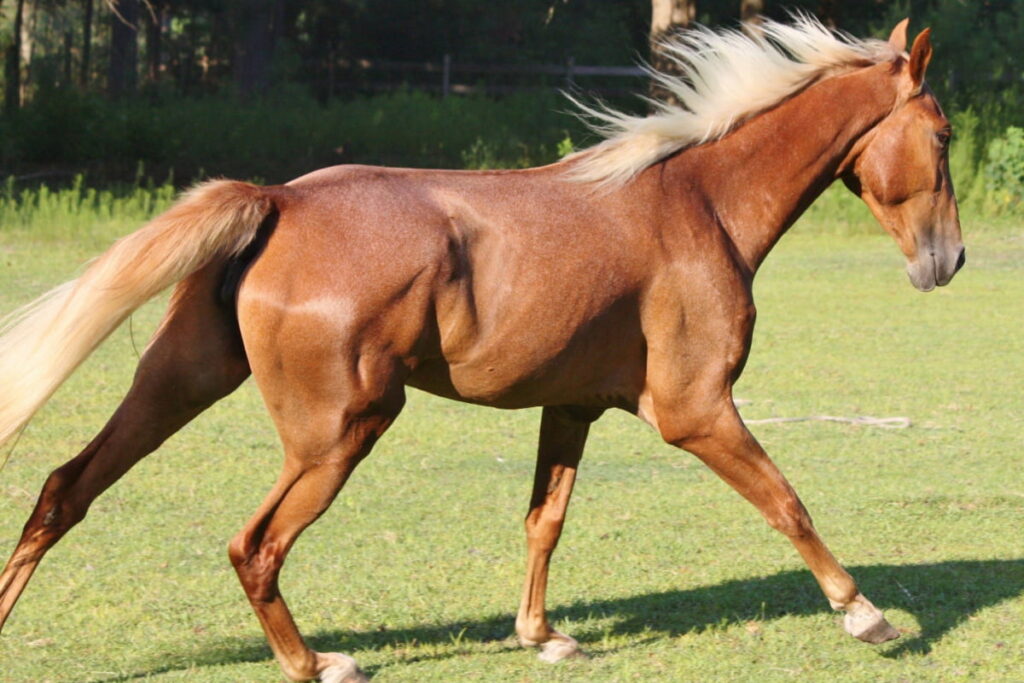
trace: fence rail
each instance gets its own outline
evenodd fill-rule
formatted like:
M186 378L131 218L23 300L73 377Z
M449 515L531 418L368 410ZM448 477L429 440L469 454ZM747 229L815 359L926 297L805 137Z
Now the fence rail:
M436 80L417 83L417 87L440 91L442 96L483 92L502 93L573 88L581 86L575 79L595 77L619 79L640 79L646 77L646 72L638 66L618 66L578 65L571 56L564 64L479 64L455 62L450 55L445 55L440 62L421 62L365 59L347 60L340 63L341 69L351 73L364 74L379 72L436 75ZM480 84L459 82L457 77L467 75L532 75L561 77L561 86L484 83ZM620 88L603 86L586 88L602 94L621 94L635 92L638 87L637 86ZM376 82L368 86L374 89L393 89L401 84L384 83Z

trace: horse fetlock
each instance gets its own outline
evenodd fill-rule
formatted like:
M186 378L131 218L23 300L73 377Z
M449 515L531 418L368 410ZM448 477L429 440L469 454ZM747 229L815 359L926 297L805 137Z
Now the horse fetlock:
M515 630L519 643L524 647L536 647L549 639L554 632L543 615L530 617L528 611L524 611L517 616L515 624Z
M899 637L899 632L887 622L881 611L862 595L858 594L845 608L844 627L847 633L862 641L874 644L879 644Z
M319 673L316 679L322 683L368 683L369 679L359 668L354 658L341 653L317 653Z
M534 647L539 648L538 658L549 663L554 663L570 657L584 656L576 640L571 637L550 628L546 622L539 626L530 626L523 622L516 622L517 638L521 646L528 648Z
M517 640L521 647L528 648L537 647L540 645L540 641L530 639L525 637L521 635L517 635Z

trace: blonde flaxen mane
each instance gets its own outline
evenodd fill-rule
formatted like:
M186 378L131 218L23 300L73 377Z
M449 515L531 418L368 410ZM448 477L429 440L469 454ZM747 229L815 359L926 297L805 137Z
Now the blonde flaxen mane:
M767 21L750 31L699 28L686 31L663 41L664 52L680 67L681 74L666 74L648 68L649 75L676 97L682 106L653 101L654 113L648 117L623 114L604 105L591 106L569 97L604 141L566 157L570 163L565 175L575 181L595 184L600 190L621 187L643 170L683 148L718 139L751 116L768 109L816 81L846 67L893 60L900 54L889 42L875 39L858 39L834 33L811 16L795 16L792 25Z

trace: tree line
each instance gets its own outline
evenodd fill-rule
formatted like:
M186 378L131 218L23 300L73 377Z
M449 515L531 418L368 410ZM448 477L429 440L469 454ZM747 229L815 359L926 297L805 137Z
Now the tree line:
M991 149L1013 169L1019 146L1014 127L1024 126L1024 0L671 0L253 0L0 0L0 47L5 63L0 82L6 106L0 113L0 178L14 176L18 183L69 182L80 172L98 185L175 177L181 184L213 173L278 181L333 162L473 168L534 165L555 160L567 144L587 144L587 131L553 90L565 86L565 76L526 74L503 65L629 65L641 60L659 63L651 47L662 33L695 22L716 27L754 20L759 13L781 20L793 9L811 12L828 24L857 36L886 37L897 22L910 14L913 32L931 25L936 52L927 77L957 128L957 148L965 168L992 169ZM358 68L362 60L440 64L447 54L454 64L496 65L500 68L460 72L471 91L517 93L440 99L438 73L368 71ZM578 86L622 89L624 81L587 76ZM640 113L647 105L636 98L615 99L615 107ZM987 170L974 175L987 184Z
M931 15L958 0L905 0L899 4L874 0L647 0L508 0L498 3L469 0L111 0L1 0L5 111L12 113L42 89L71 89L118 98L140 94L152 96L188 96L230 92L245 96L258 95L283 84L297 84L323 99L346 92L340 72L359 58L436 61L445 54L480 63L564 62L567 56L588 64L627 64L650 57L649 48L663 34L696 21L713 25L754 19L761 14L783 18L793 9L814 13L826 23L858 35L881 34L906 13ZM974 17L994 22L1008 13L1018 14L1016 0L972 0Z

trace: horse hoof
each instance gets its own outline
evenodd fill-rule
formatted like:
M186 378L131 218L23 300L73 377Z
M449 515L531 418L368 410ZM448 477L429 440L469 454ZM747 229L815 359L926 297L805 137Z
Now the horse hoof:
M862 596L858 595L853 604L848 609L844 619L844 627L847 633L862 641L874 644L879 644L899 637L899 632L886 621L881 611Z
M563 634L555 632L551 639L539 645L540 651L537 658L549 663L555 663L568 658L585 658L586 656L580 649L576 640Z
M899 632L886 621L880 614L876 617L869 619L859 618L848 613L844 620L845 630L859 640L873 644L878 644L899 638Z
M329 663L319 674L317 680L323 683L368 683L369 679L359 668L354 658L340 653L324 653L319 655Z

